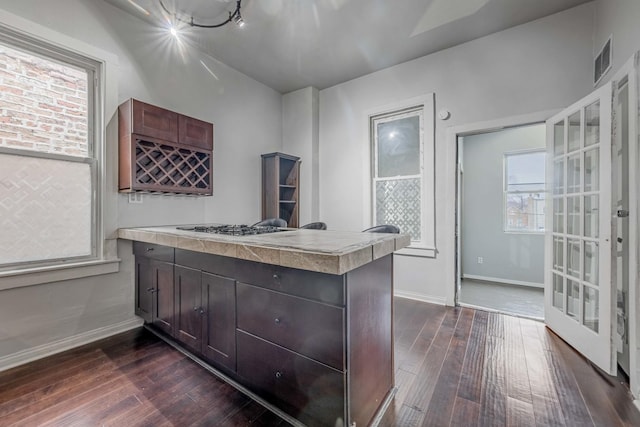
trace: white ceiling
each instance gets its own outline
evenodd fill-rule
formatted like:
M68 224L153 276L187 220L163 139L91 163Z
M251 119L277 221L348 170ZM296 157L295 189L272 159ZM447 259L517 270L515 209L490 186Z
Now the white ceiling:
M591 0L242 0L242 15L247 25L240 29L232 23L217 29L185 28L180 36L199 45L201 49L222 62L282 93L310 86L323 89L354 78L444 49L585 3ZM236 0L163 0L167 7L199 22L211 24L224 20L235 7ZM168 26L158 0L104 0L160 28Z

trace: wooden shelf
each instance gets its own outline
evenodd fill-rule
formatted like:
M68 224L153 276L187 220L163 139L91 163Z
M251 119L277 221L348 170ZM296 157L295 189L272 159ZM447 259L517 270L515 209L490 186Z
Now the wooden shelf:
M297 228L299 219L298 209L299 197L299 170L300 160L298 157L276 152L262 155L262 219L279 217L287 221L288 227Z

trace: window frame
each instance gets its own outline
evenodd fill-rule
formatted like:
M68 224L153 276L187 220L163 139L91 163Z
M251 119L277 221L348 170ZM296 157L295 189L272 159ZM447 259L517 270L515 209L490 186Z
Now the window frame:
M520 234L543 235L545 234L545 229L539 230L523 230L509 229L508 225L507 204L507 199L510 194L521 194L540 193L544 195L545 204L544 215L547 216L546 177L546 148L534 148L532 149L504 152L503 155L503 205L502 209L503 219L503 232L506 234ZM544 154L545 158L545 172L544 176L545 180L540 187L540 191L508 191L508 157L521 155L534 154L538 154L540 153ZM545 219L544 218L541 223L546 227Z
M368 159L369 169L367 176L368 196L365 200L365 212L369 214L364 223L369 226L376 224L376 197L375 193L377 156L375 136L374 119L384 118L421 110L422 120L422 137L420 153L421 203L421 242L412 241L409 247L399 250L395 254L422 257L435 258L437 252L435 242L435 120L434 105L435 97L433 93L429 93L372 109L366 113L366 126L367 144L370 155Z
M10 46L57 61L61 61L77 67L85 68L90 63L94 70L93 77L88 82L94 95L88 99L89 110L93 112L87 131L93 141L90 145L91 159L64 155L8 148L0 150L4 154L16 154L26 156L89 162L95 164L91 171L93 183L92 194L92 256L55 260L35 261L9 265L5 264L0 269L0 290L87 277L118 272L120 260L117 256L117 190L114 185L115 171L106 169L106 159L116 158L116 152L106 144L107 132L107 117L115 117L118 103L117 84L118 65L116 56L84 42L62 34L13 14L0 9L0 40ZM117 127L110 131L110 138L117 137Z

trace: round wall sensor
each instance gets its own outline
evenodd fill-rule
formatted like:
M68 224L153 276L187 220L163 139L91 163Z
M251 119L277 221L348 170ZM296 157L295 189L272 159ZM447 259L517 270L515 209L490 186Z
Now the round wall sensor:
M438 117L442 120L446 120L450 118L450 113L448 110L444 109L443 109L438 112Z

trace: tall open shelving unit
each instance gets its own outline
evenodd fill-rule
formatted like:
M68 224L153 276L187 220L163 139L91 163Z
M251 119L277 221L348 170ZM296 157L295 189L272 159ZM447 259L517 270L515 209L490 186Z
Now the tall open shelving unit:
M273 218L281 218L287 221L288 227L296 228L299 227L299 180L300 158L291 155L275 152L262 155L262 219Z

